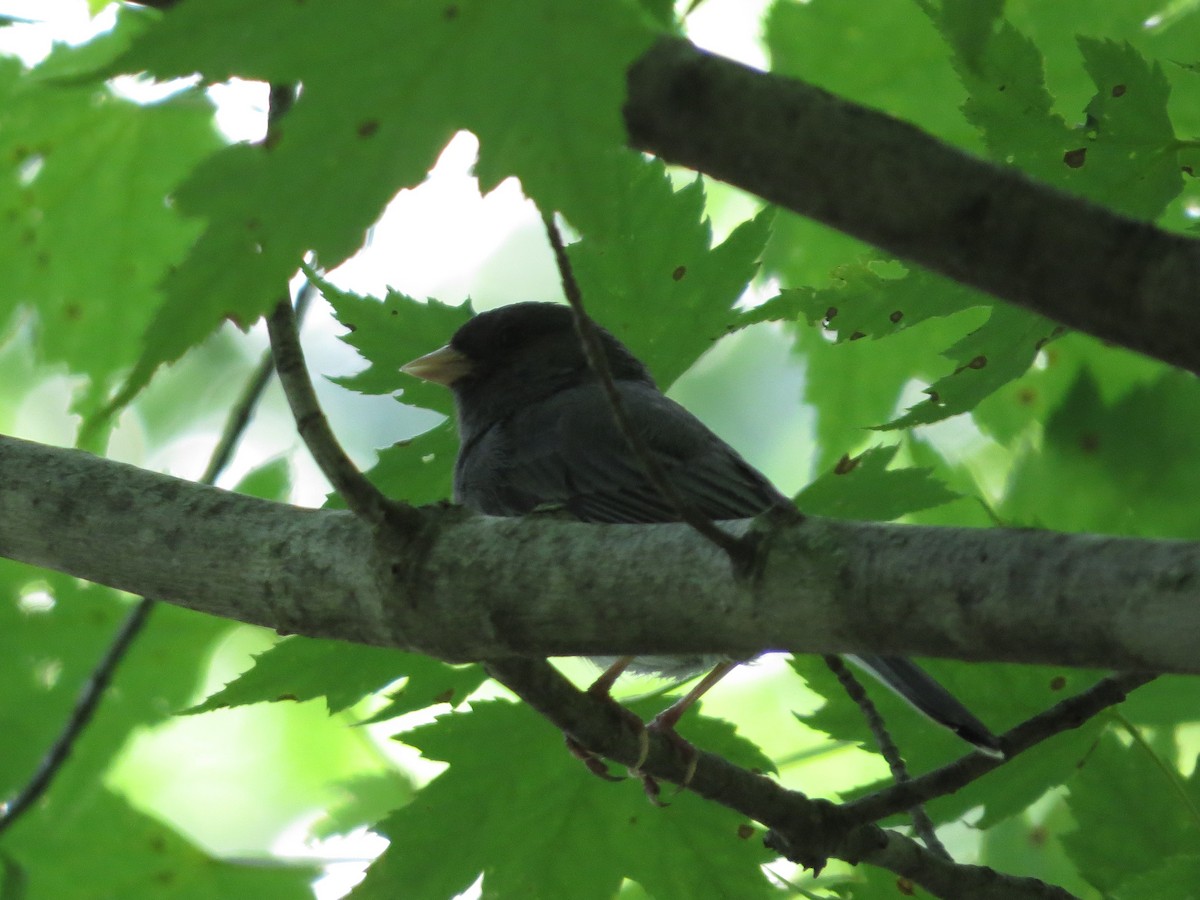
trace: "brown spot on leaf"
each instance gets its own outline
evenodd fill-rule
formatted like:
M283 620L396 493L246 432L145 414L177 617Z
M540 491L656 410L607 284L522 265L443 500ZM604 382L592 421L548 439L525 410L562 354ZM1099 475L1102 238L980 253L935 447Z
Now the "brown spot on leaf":
M1181 171L1190 177L1194 177L1194 171L1191 165L1185 165L1181 167Z
M368 138L376 134L380 126L379 120L370 119L360 123L356 130L357 135L361 138Z
M439 693L433 697L433 703L450 703L454 697L454 692L453 688L451 688Z
M1126 85L1122 84L1116 84L1111 91L1111 96L1114 98L1122 97L1126 92Z
M276 697L276 702L284 701L299 702L298 697L294 694L289 693L287 694L282 694Z
M896 881L897 891L904 896L915 896L915 887L913 882L908 879L900 876Z
M1017 399L1020 404L1027 406L1033 404L1037 397L1036 390L1026 387L1019 390L1017 394Z
M969 368L978 370L987 366L987 358L983 355L978 355L971 360L967 365Z
M672 275L673 280L677 282L683 279L686 274L686 266L680 265L673 270Z
M1099 450L1100 446L1100 440L1098 435L1093 432L1088 432L1081 435L1079 443L1083 452L1087 454L1093 454Z
M451 21L457 18L459 13L459 7L454 4L446 6L443 12L443 16L447 21Z
M1063 162L1069 167L1075 169L1081 168L1084 164L1086 159L1086 148L1079 148L1067 151L1063 156Z
M842 475L847 474L855 469L859 465L860 459L856 457L851 457L848 455L843 455L836 464L833 470L835 475Z
M1053 692L1061 692L1066 686L1066 677L1059 675L1052 678L1049 683L1049 689Z
M744 841L750 838L754 835L755 831L753 827L746 823L739 825L737 831L737 836Z
M78 304L70 303L64 309L64 313L67 319L71 321L79 321L82 317L82 309Z
M865 333L856 330L849 337L849 341L854 341L859 340L866 337Z
M896 310L890 314L889 319L894 324L898 323L902 320L904 315L902 311Z
M1035 847L1040 847L1044 846L1048 839L1049 833L1047 829L1043 826L1035 826L1030 829L1029 834L1029 843Z

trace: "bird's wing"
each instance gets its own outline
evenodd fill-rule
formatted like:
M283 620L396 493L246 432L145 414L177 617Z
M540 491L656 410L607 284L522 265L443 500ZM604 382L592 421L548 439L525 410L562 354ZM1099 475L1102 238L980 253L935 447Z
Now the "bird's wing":
M617 425L598 384L584 384L527 407L479 438L463 457L456 483L461 501L496 515L520 514L542 504L561 504L581 520L596 522L661 522L679 520L676 508L653 487ZM621 381L618 385L630 423L680 495L701 513L717 520L753 516L772 506L789 502L759 473L693 415L649 385Z
M485 432L463 451L456 477L456 496L467 506L494 515L519 515L545 504L562 505L582 521L644 523L679 520L678 511L654 489L615 421L598 386L571 388L521 410L517 415ZM692 415L648 385L620 383L623 405L636 431L682 497L702 513L717 520L752 516L787 500L767 480ZM852 658L930 718L995 756L1000 752L998 739L950 693L911 661L901 658L864 655Z

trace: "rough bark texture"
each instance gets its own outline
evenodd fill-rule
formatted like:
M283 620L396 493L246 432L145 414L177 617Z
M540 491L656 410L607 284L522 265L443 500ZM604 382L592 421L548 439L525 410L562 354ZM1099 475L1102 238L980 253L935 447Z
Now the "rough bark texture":
M1020 530L934 528L811 519L752 523L762 538L757 576L735 576L724 553L683 525L584 525L547 515L516 520L473 516L449 507L427 507L420 528L408 534L386 527L374 532L347 512L306 510L237 495L71 451L0 437L0 554L168 602L285 631L401 647L451 659L590 654L722 652L748 656L769 649L805 652L875 652L1162 671L1200 672L1194 649L1200 637L1200 544Z
M1200 242L1125 217L944 144L914 126L830 94L798 80L761 72L700 50L682 39L662 39L630 69L625 117L632 145L668 161L703 172L955 279L1097 336L1194 371L1200 371L1200 320L1194 309L1195 284L1200 283Z

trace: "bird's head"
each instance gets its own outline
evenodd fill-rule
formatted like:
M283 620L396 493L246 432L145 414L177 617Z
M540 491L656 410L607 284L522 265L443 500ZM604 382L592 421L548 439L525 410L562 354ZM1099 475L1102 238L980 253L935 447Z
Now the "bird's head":
M594 379L577 333L571 308L556 303L530 302L506 306L476 315L458 330L447 345L401 366L401 371L419 378L447 385L454 393L461 424L466 428L480 428L503 419L523 405L540 400L557 392ZM647 369L630 351L606 330L596 327L614 379L654 383Z

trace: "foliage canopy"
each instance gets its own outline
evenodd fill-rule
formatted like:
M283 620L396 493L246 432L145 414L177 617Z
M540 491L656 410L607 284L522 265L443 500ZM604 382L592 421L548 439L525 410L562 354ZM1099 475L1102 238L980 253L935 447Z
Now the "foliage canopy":
M856 519L1034 527L1200 540L1194 507L1200 388L1194 378L890 258L830 230L629 150L621 117L626 70L663 29L689 29L665 2L354 0L188 0L164 12L124 6L111 30L78 47L59 46L37 67L0 59L0 383L0 431L18 433L35 405L69 390L81 442L155 464L219 416L253 364L247 329L274 305L308 253L328 272L354 255L397 191L419 187L450 138L467 130L480 141L475 173L483 193L514 177L529 200L559 212L580 238L569 249L589 310L781 484L806 485L796 500L808 512ZM747 821L686 794L653 809L633 781L614 786L589 777L534 712L483 687L483 672L397 652L296 638L281 641L181 610L160 608L124 665L96 720L45 801L0 840L0 897L308 897L315 866L278 857L246 866L236 856L267 853L288 825L316 838L370 828L391 842L352 897L451 897L482 878L486 897L897 896L892 874L837 865L815 877L773 857ZM762 40L771 68L912 122L948 142L1135 218L1193 232L1199 193L1192 180L1200 122L1198 4L1137 0L1097 3L777 0L764 12ZM1183 898L1198 881L1197 681L1163 677L1124 703L928 807L956 857L1056 883L1083 897ZM126 600L111 591L5 561L0 570L0 797L27 782L120 619ZM885 778L861 715L817 659L796 659L733 684L681 728L697 744L817 796L855 797ZM470 313L464 297L365 296L340 288L334 272L320 289L363 365L338 385L447 416L449 396L398 374L398 365L440 344ZM930 669L999 731L1095 681L1096 672L930 662ZM369 475L390 496L420 505L446 498L456 437L449 421L383 448ZM264 141L228 143L217 134L207 87L234 78L303 85L298 102ZM876 698L914 772L945 764L963 749L887 696ZM155 103L125 99L111 79L124 73L190 81ZM289 495L289 467L264 459L240 489L281 500ZM750 418L804 423L810 432L798 448L785 427L732 434ZM660 692L631 705L647 716L668 702ZM801 395L784 399L777 388L803 372ZM411 750L385 754L386 733Z

